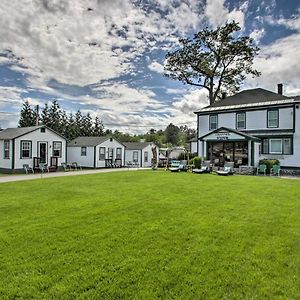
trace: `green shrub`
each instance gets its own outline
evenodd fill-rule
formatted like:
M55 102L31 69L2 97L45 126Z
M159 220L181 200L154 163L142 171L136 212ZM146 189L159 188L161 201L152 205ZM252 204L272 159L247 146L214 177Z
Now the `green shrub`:
M263 159L259 161L259 164L265 164L267 167L266 173L268 173L269 174L271 169L273 166L274 165L278 165L280 164L279 160L275 159Z
M189 164L191 164L195 166L195 168L201 168L202 158L197 156L193 158L189 161Z

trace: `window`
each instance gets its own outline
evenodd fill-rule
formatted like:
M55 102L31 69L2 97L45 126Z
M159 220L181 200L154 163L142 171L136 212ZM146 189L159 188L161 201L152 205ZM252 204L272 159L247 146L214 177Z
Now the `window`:
M272 139L263 139L262 144L262 154L285 154L289 155L293 153L292 140L292 138L274 138Z
M32 142L30 141L21 141L21 159L31 158L31 150Z
M60 141L56 142L53 142L53 156L58 157L62 157L62 142L58 142Z
M283 141L283 154L292 154L292 142L291 138L284 138Z
M282 154L282 139L270 139L269 142L269 153L272 154Z
M269 110L267 113L267 127L270 128L278 128L279 126L279 117L278 110Z
M134 151L133 154L133 162L138 162L138 151Z
M99 150L99 160L105 160L105 154L106 148L104 147L100 147Z
M81 156L86 156L87 154L87 147L81 147Z
M10 151L10 141L8 140L4 140L4 159L9 159Z
M116 151L116 159L121 159L122 157L122 148L117 148Z
M113 155L114 149L112 148L108 148L108 158L112 160L113 159Z
M217 115L210 115L209 118L209 130L213 130L217 129L217 125L218 121Z
M236 128L239 129L245 129L246 127L246 113L244 112L240 113L237 113L236 116Z
M148 153L146 150L144 153L144 162L148 162Z
M46 130L43 126L40 130L41 133L45 133L46 131Z

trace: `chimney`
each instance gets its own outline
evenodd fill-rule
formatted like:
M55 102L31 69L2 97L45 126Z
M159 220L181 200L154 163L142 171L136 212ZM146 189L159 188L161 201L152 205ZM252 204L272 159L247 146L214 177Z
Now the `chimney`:
M277 85L278 89L278 94L283 95L283 84L281 83Z
M224 99L225 99L227 95L226 92L222 92L222 94L221 98Z

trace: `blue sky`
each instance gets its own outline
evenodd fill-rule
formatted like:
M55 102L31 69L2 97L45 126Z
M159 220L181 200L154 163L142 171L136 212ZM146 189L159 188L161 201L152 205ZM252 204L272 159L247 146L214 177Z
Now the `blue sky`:
M152 128L161 129L171 122L177 125L186 125L196 128L196 116L192 113L207 104L207 91L197 89L169 79L163 76L164 58L168 50L176 49L178 38L191 36L205 27L215 28L230 20L237 20L242 28L242 34L251 35L261 50L254 63L254 67L262 72L262 76L257 79L247 78L241 89L260 87L275 91L277 83L284 83L284 94L291 96L300 94L300 5L298 0L252 0L244 1L206 0L17 0L1 0L0 6L0 123L2 128L17 126L19 114L23 101L27 100L33 105L42 105L49 101L58 100L62 108L69 112L74 112L79 109L101 118L106 128L115 129L132 133L144 132Z

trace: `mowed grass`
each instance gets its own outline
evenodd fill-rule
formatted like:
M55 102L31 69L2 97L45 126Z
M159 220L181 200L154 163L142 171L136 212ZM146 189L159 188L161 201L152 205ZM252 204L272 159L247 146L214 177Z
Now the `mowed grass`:
M0 184L0 299L7 299L227 299L300 299L300 181L265 177L198 175L186 173L171 173L163 171L138 171L56 178Z

